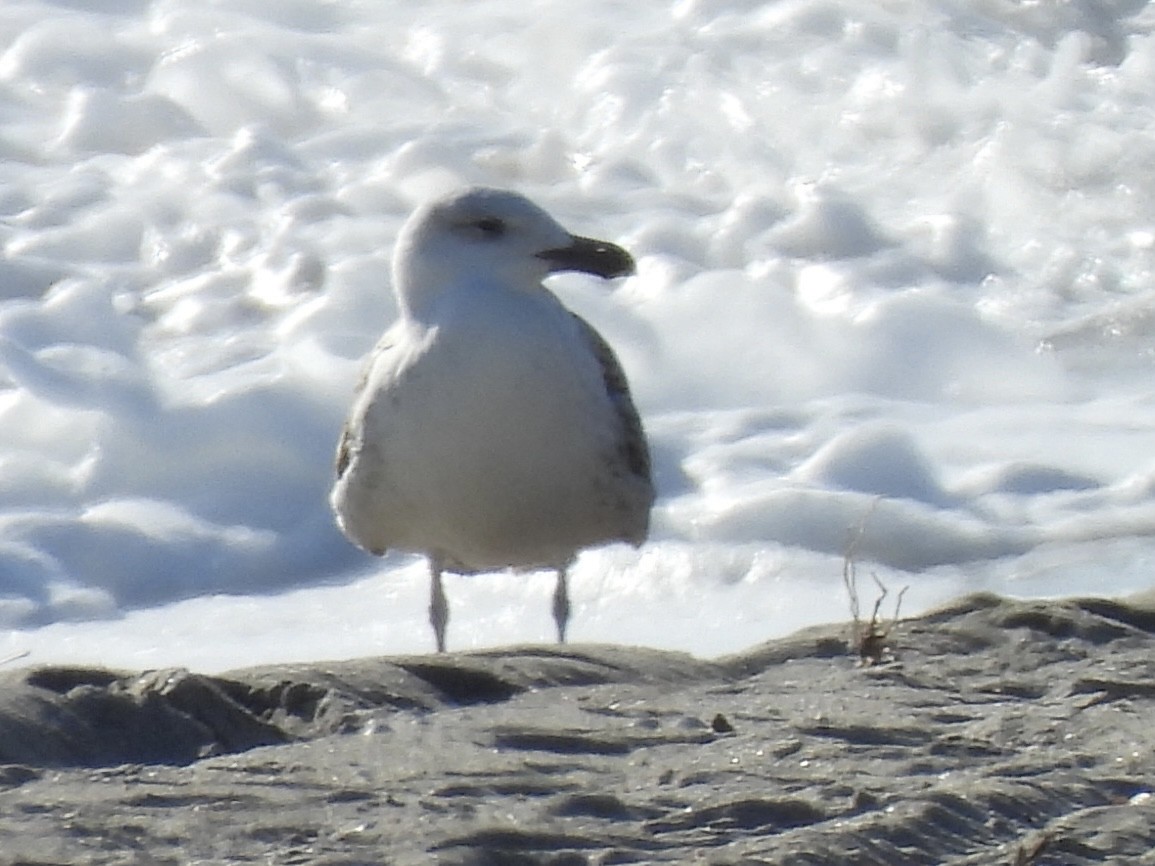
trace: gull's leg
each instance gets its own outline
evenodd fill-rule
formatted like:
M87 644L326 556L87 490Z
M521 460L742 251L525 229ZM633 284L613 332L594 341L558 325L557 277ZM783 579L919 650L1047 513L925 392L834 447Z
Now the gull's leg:
M566 641L566 629L571 609L568 592L566 567L557 569L557 580L554 594L552 611L557 627L558 643L563 645Z
M434 630L437 646L437 652L442 653L446 652L446 629L449 618L448 602L442 583L442 569L440 563L435 560L430 561L431 580L430 621Z

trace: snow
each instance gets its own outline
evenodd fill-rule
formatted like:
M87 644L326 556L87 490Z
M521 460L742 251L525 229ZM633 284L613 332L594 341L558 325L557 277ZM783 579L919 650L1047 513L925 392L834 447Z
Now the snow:
M635 642L713 656L850 612L842 585L843 557L854 537L859 574L907 591L907 614L977 588L1018 595L1119 594L1149 587L1155 556L1155 174L1155 8L1143 3L1027 4L998 0L860 4L836 0L680 0L671 4L571 3L330 2L326 0L18 0L0 5L0 655L29 651L22 664L64 661L219 670L252 663L429 650L425 569L415 556L367 557L340 536L326 504L336 440L364 355L396 315L387 270L395 233L414 205L465 183L515 188L575 231L620 242L638 258L639 275L611 289L580 275L558 275L550 285L616 347L653 443L658 497L649 544L588 551L572 568L573 641ZM456 649L551 639L549 575L494 575L448 579Z

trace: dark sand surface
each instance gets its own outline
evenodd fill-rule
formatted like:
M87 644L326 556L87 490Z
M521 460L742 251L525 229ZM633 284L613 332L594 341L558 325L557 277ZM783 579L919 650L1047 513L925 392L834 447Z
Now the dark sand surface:
M896 660L864 668L848 645L849 627L820 627L715 661L627 647L510 648L501 651L267 667L208 677L173 670L139 675L95 669L34 668L0 673L0 864L594 864L631 863L790 864L1155 864L1155 615L1151 600L1009 601L984 594L898 625L890 637Z

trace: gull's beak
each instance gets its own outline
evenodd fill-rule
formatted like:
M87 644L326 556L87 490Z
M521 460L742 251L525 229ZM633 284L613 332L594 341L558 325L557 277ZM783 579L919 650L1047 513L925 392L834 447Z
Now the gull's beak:
M635 272L635 262L627 251L613 243L574 235L569 246L538 252L537 257L547 261L550 267L550 272L575 271L593 274L606 279L630 275Z

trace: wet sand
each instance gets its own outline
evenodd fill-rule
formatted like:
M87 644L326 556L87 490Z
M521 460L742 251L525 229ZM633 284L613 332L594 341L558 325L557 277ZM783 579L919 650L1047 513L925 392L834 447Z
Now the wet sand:
M31 668L0 673L0 866L19 864L515 864L707 863L712 864L1066 864L1155 861L1155 600L1019 601L977 595L896 626L887 640L894 659L864 666L849 642L850 626L821 626L716 661L620 646L520 647L477 653L371 659L258 668L207 677L183 671L133 673L77 668Z

